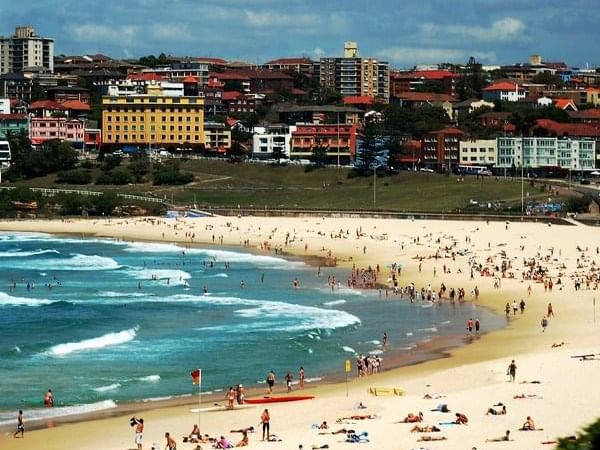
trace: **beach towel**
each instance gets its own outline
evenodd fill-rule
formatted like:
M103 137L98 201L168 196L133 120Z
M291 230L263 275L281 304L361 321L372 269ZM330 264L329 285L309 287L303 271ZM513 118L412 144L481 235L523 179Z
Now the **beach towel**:
M447 404L439 404L436 408L431 410L432 411L438 412L442 412L446 413L451 411L449 409L447 405Z
M368 392L373 395L378 396L400 396L404 395L404 390L400 388L380 387L369 387Z
M346 442L355 443L364 443L369 442L368 436L368 432L361 432L357 434L356 433L352 434L352 433L347 435Z

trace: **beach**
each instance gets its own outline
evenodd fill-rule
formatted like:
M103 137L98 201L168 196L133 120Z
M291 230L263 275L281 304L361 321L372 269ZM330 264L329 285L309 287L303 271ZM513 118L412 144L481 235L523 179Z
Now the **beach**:
M344 434L318 434L346 428L369 433L363 447L424 448L553 448L544 442L573 433L596 418L599 397L593 384L600 374L599 361L572 357L600 353L600 326L596 321L594 299L600 300L596 286L600 260L598 229L581 225L550 225L546 223L396 220L317 217L281 218L246 217L210 217L172 220L158 218L41 220L0 222L0 230L72 234L79 237L110 237L126 241L151 241L191 245L238 246L260 254L318 258L318 264L336 264L350 272L353 266L359 269L382 267L378 283L389 284L387 272L392 264L401 262L400 286L430 287L436 294L442 285L466 290L466 302L477 302L503 315L507 302L510 309L506 327L478 338L465 336L468 344L449 350L445 357L356 379L353 366L347 396L344 382L306 387L303 392L315 399L269 405L272 431L282 442L260 442L260 432L249 433L250 447L287 449L327 445L331 448L347 447ZM0 437L2 448L52 449L56 448L117 449L135 448L133 430L129 425L130 410L121 416L84 418L74 423L25 432L25 439L12 439L12 433ZM164 432L171 432L181 450L197 446L181 440L198 420L193 397L188 404L141 411L145 420L144 449L155 443L165 446ZM225 435L235 443L242 436L229 430L257 425L264 406L258 405L227 411L201 412L200 430L215 437ZM409 413L424 412L423 425L437 425L442 431L431 433L409 432L414 424L397 423ZM403 390L403 396L377 396L367 393L369 387L397 388ZM545 270L535 279L522 280L528 262ZM487 409L500 402L507 406L507 415L485 415ZM469 417L468 425L440 425L454 420L456 411ZM540 431L516 431L530 415ZM510 382L506 369L513 358L517 364L516 382ZM550 302L554 311L544 332L541 323ZM381 293L393 301L407 301L383 286ZM506 429L511 431L509 442L485 442L503 435ZM512 304L524 299L525 311L513 313ZM450 414L430 411L442 403L449 405ZM443 437L447 440L418 442L421 436ZM375 415L374 419L337 419L359 415ZM312 428L325 420L331 427L325 431ZM581 287L576 290L575 281L581 280ZM355 408L361 401L367 409ZM284 392L279 379L278 392Z

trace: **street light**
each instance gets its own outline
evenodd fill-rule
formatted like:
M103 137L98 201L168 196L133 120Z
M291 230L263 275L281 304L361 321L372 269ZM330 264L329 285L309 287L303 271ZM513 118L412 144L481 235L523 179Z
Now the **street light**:
M373 190L373 209L376 209L376 174L377 166L375 163L373 167L374 171Z

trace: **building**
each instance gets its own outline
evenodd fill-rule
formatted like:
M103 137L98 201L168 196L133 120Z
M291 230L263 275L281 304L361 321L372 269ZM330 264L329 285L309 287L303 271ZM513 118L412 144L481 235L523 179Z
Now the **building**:
M595 167L596 141L589 139L561 138L544 136L546 137L503 137L497 138L498 158L497 168L514 170L518 172L519 168L532 169L539 169L547 171L558 169L583 171L593 171Z
M453 106L454 113L454 117L460 120L460 118L470 114L482 107L493 109L495 106L493 102L488 102L484 100L476 99L468 99L461 102L455 103Z
M206 151L221 154L227 153L231 147L231 130L226 127L224 123L208 122L204 122L205 142L205 147Z
M461 75L447 70L416 70L412 71L395 71L390 73L390 97L394 97L399 93L410 91L414 91L418 89L426 91L427 86L434 86L442 89L442 93L447 94L452 96L456 96L457 85Z
M0 75L0 97L5 97L11 99L22 101L26 103L30 103L33 83L31 79L20 73L13 72Z
M327 123L354 124L358 124L365 113L362 109L349 106L342 107L331 105L304 105L300 106L295 105L291 106L280 106L275 109L279 116L279 121L291 125L299 123L307 124L308 123L323 124Z
M510 81L500 81L491 84L482 89L482 96L484 100L492 102L495 101L501 101L516 102L526 97L526 92L524 88L517 83Z
M314 62L310 59L305 57L298 57L296 58L282 58L270 61L264 64L263 68L273 71L280 71L297 72L311 78L313 75Z
M163 79L175 82L180 82L185 78L190 76L196 78L200 86L205 86L208 84L209 76L209 71L211 66L208 62L204 62L188 60L182 60L180 61L169 64L171 65L154 68L148 68L141 71L141 75L153 75L158 76Z
M76 100L89 105L90 101L90 97L89 92L87 89L76 86L57 86L55 87L51 87L46 89L48 99L61 103L72 100Z
M494 166L497 160L497 139L478 139L476 140L466 140L460 141L459 154L460 165Z
M328 161L331 164L338 164L347 165L355 158L357 145L357 125L339 124L296 124L296 130L292 132L290 156L291 159L310 159L313 154L313 148L318 147L325 148Z
M600 129L600 108L596 108L592 109L588 109L576 111L567 111L572 121L576 123L582 123L590 125L595 128Z
M291 155L291 141L292 133L296 131L296 126L284 124L274 124L264 127L255 127L254 131L252 157L258 159L269 159L273 158L273 153L275 149L280 150L286 159L289 159Z
M35 34L34 28L29 26L20 26L15 28L15 34L10 37L0 37L0 74L4 74L12 72L44 72L53 73L54 69L54 39L50 38L43 38Z
M102 138L103 144L111 146L138 146L167 147L174 148L203 146L205 142L204 129L204 100L199 97L178 97L163 95L158 91L146 94L113 97L109 96L102 97Z
M427 167L440 172L444 172L451 171L459 162L460 139L465 135L462 131L456 128L446 128L441 130L431 132L426 134L423 139L422 154L423 152L423 164Z
M30 123L29 135L32 145L41 145L50 140L69 141L75 149L83 149L84 145L84 121L77 119L70 119L66 117L32 117Z
M11 152L10 145L8 141L0 141L0 164L1 168L6 168L9 166L11 159ZM0 173L0 183L1 181L1 171Z
M251 94L246 94L235 91L222 92L221 102L227 114L246 113L250 113L255 111L255 97Z
M0 139L7 139L8 135L11 134L15 135L23 132L29 135L29 116L25 114L12 114L0 114Z
M321 86L338 92L343 96L367 96L380 99L385 103L389 102L389 63L373 58L364 58L358 57L358 48L355 42L346 43L343 57L329 57L320 59L319 78Z

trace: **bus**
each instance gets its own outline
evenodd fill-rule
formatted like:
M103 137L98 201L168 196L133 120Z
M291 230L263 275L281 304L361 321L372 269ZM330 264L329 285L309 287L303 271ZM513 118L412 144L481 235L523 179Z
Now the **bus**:
M491 176L492 174L491 170L487 166L469 165L457 165L455 169L456 174L463 175L472 175Z

